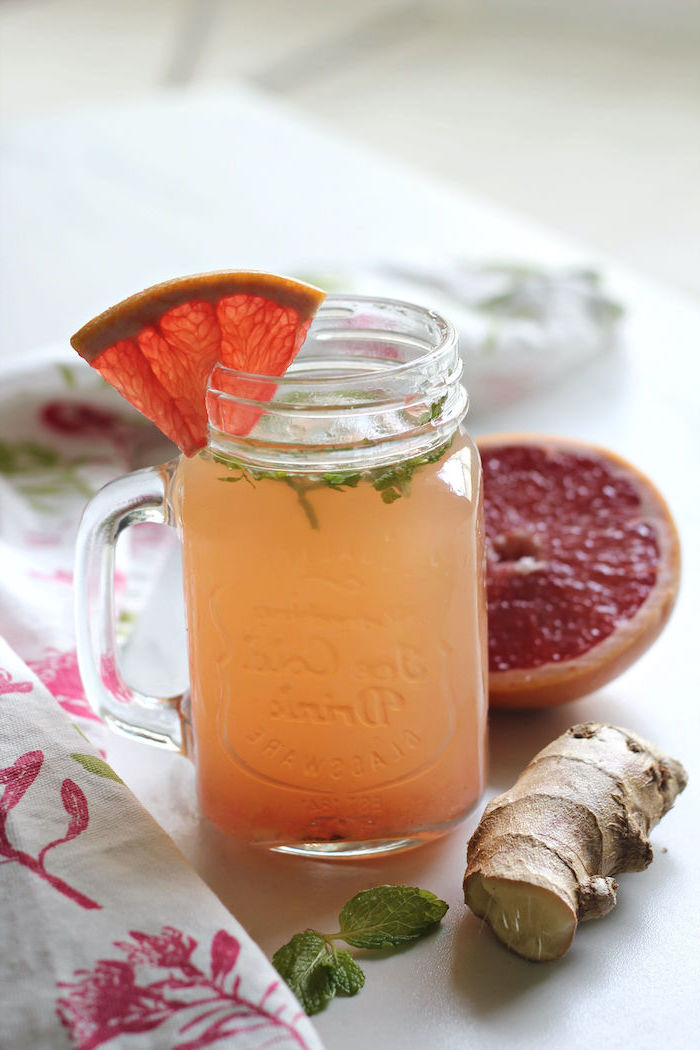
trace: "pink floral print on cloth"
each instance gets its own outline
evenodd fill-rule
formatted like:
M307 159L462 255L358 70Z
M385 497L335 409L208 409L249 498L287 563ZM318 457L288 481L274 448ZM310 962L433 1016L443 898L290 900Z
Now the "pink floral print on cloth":
M23 681L15 682L7 670L0 668L0 694L14 692L24 693L29 692L33 689L33 684L29 681Z
M0 855L2 864L15 861L41 877L55 889L85 909L100 908L98 904L46 869L46 856L49 851L75 839L87 829L89 822L89 811L86 796L80 787L71 779L65 778L61 784L60 795L63 806L70 819L65 834L46 843L36 857L10 842L8 830L8 820L11 810L18 804L40 774L45 754L40 750L33 750L20 755L12 765L0 770L0 787L4 788L0 801Z
M78 667L77 656L75 649L60 651L49 646L41 659L27 660L27 665L50 691L60 705L68 714L97 722L99 720L86 699Z
M245 991L245 977L237 972L241 942L223 929L216 932L211 943L208 967L202 968L191 958L198 946L197 940L172 927L164 927L158 936L131 930L131 942L114 942L127 958L100 959L92 971L78 971L73 982L61 982L59 986L64 992L57 1004L57 1014L70 1034L76 1050L95 1050L117 1037L168 1026L168 1046L174 1050L197 1050L246 1034L250 1047L296 1046L303 1050L309 1046L297 1026L304 1016L299 1006L291 1007L287 995L279 995L283 982L273 979L261 995L250 998Z
M235 919L193 871L171 841L6 643L0 639L0 884L0 941L13 949L0 952L0 1046L20 1050L189 1050L211 1047L230 1050L322 1050L318 1037L294 996Z
M101 739L97 721L85 697L77 666L72 618L74 541L82 509L90 495L112 478L143 465L169 459L175 448L80 360L54 355L40 367L0 368L0 560L4 570L0 577L0 633L41 679L69 715L84 722L96 741ZM141 525L126 535L118 553L120 564L115 581L123 637L147 597L153 581L174 543L169 530Z

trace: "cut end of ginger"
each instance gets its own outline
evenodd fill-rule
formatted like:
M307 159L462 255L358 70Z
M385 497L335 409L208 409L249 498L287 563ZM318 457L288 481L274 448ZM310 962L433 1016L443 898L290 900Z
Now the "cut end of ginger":
M556 894L542 887L519 881L475 875L467 880L465 887L466 902L475 914L486 921L500 941L516 954L533 961L550 961L561 957L571 945L577 927L577 918L571 907Z

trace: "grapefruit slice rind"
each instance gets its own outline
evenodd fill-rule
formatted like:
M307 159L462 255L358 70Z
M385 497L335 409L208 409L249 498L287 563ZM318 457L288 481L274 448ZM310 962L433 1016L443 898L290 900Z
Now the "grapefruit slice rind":
M490 702L494 707L527 708L553 705L576 699L598 689L624 671L652 644L667 622L676 599L680 577L680 549L677 531L668 507L651 481L617 454L581 441L533 434L495 434L477 439L483 465L486 524Z
M230 369L269 376L280 376L285 372L300 349L324 293L311 286L276 275L243 271L230 271L188 276L150 287L108 309L83 327L70 339L74 348L138 410L150 419L189 456L207 444L206 386L212 368L218 363ZM238 434L252 427L261 412L249 411L238 422ZM261 387L262 396L271 397L275 385L267 384Z

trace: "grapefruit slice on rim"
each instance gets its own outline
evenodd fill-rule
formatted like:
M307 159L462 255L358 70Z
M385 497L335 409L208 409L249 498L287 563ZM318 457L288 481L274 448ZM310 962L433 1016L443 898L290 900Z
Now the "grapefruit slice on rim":
M679 586L680 558L678 535L668 507L652 483L633 466L608 450L568 439L518 434L486 436L476 439L483 463L487 570L489 667L489 700L494 707L527 708L553 705L579 698L606 684L633 663L659 635L672 610Z
M206 388L209 375L217 363L243 372L269 376L282 376L299 351L315 313L326 294L311 286L276 275L231 270L190 276L155 285L115 305L86 324L71 338L71 344L110 384L190 456L206 445L207 438ZM232 405L226 420L242 434L252 427L261 412L242 406L237 425ZM271 383L254 385L246 384L245 396L259 400L269 399L275 388ZM238 393L229 380L229 393Z

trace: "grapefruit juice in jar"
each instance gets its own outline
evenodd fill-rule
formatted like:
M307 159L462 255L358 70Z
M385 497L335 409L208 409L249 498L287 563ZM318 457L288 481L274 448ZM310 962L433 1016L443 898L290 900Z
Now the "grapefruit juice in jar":
M486 740L486 640L481 479L478 455L463 427L466 403L454 330L434 314L406 304L335 298L322 307L299 357L284 379L269 382L216 368L207 398L212 433L208 448L191 459L181 458L169 493L183 544L183 573L188 622L192 733L201 808L215 824L237 838L291 852L349 856L405 848L442 834L475 805L484 787Z

